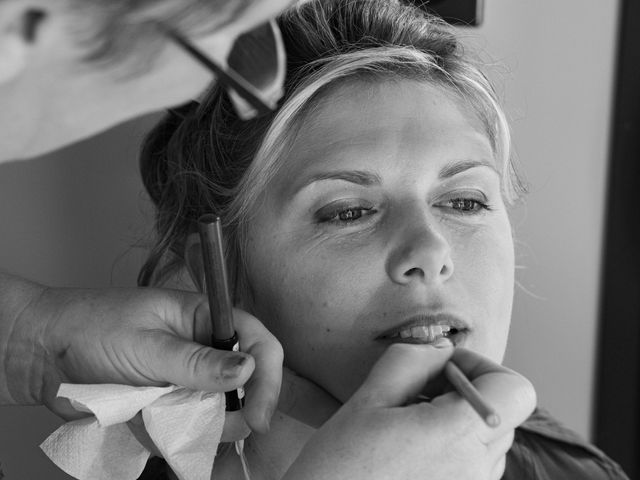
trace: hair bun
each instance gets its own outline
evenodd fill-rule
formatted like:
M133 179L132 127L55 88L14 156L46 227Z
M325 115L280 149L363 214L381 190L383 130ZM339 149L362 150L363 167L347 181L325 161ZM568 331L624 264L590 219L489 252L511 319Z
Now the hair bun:
M183 105L168 110L167 113L149 133L146 137L140 153L140 169L145 188L153 201L156 205L160 202L166 190L169 179L167 152L171 139L188 117L192 116L197 110L199 103L195 101L191 101Z
M198 101L193 100L174 108L168 109L168 113L171 118L178 123L184 121L186 118L194 113L200 105Z

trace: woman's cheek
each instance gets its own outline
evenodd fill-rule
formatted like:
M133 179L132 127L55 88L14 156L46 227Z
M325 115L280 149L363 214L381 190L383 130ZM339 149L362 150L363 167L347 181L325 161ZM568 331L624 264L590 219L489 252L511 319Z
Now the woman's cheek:
M501 360L506 344L510 321L513 298L514 270L514 261L513 244L509 222L505 217L496 217L493 222L477 225L472 228L465 228L463 234L459 231L450 232L451 255L454 266L454 274L451 280L460 287L464 301L468 302L469 313L473 315L477 330L470 343L469 347L496 360Z

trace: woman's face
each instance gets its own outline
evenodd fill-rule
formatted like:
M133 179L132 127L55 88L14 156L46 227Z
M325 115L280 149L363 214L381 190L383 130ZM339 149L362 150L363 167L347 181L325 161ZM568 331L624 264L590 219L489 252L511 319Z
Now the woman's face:
M500 178L490 144L475 116L461 107L441 88L410 81L377 83L354 83L333 89L308 114L281 171L276 176L250 222L247 254L248 277L253 297L252 310L283 343L286 364L344 402L357 389L376 360L391 342L428 342L448 326L455 342L501 362L505 349L512 306L514 261L510 224L502 198Z

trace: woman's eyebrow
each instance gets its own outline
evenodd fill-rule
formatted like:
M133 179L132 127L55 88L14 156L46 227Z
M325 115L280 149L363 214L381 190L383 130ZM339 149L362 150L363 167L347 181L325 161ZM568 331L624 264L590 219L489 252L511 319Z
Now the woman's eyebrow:
M299 183L294 186L293 191L294 194L298 192L307 186L315 182L327 180L341 180L364 186L379 185L383 182L377 173L363 170L334 170L332 171L319 172L305 178ZM449 178L472 168L481 167L488 167L499 175L499 173L492 161L484 160L467 160L451 162L443 167L439 173L439 178L444 179Z
M453 162L446 165L439 171L439 178L444 179L449 178L472 168L481 167L487 167L494 171L496 174L501 175L492 161L483 159L481 160L466 160Z
M364 186L378 185L381 184L381 178L373 172L360 170L335 170L333 171L320 172L307 177L301 182L295 186L294 193L296 193L305 187L315 182L326 180L341 180Z

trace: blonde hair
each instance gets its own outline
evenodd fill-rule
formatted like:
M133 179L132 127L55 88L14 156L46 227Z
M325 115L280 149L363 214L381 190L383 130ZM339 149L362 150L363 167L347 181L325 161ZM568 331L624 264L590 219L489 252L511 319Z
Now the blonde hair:
M236 116L224 91L216 86L201 105L193 105L176 115L166 117L150 136L144 148L141 163L143 180L158 209L156 225L160 237L139 277L140 284L148 284L154 279L161 280L182 262L184 240L201 214L212 211L223 217L230 271L235 272L236 287L245 292L243 263L247 223L260 197L284 163L287 151L308 111L325 97L327 91L347 81L380 82L401 79L423 82L443 88L479 119L491 144L502 175L503 196L507 202L514 202L522 190L510 153L510 137L508 124L491 84L478 68L466 57L453 29L438 18L427 14L418 8L387 0L311 0L286 11L279 20L288 54L288 70L284 97L277 111L249 122L242 122Z

